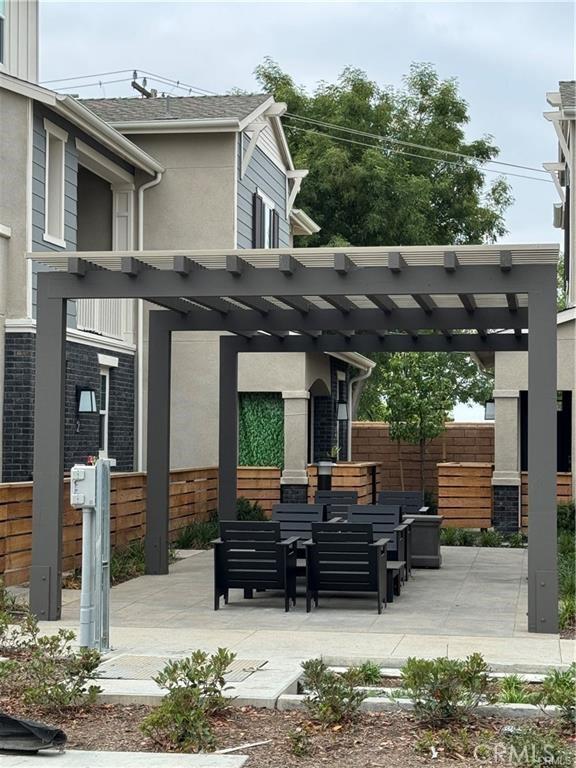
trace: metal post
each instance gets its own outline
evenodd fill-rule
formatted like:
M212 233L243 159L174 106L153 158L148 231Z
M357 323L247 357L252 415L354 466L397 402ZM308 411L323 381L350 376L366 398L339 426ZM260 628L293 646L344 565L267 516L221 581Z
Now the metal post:
M238 352L228 344L229 337L222 337L220 341L219 398L219 469L218 514L221 520L236 520L237 476L238 452Z
M48 298L42 279L47 275L39 274L36 333L34 468L32 544L32 563L30 573L30 606L33 613L41 620L58 620L61 615L61 568L63 485L65 374L66 300Z
M542 291L529 293L529 376L528 409L528 628L530 632L558 633L557 533L556 523L557 511L557 452L556 437L557 415L556 410L557 350L556 301L555 271L550 271L550 278L542 287Z
M171 332L162 328L156 317L159 313L151 312L149 317L148 384L147 423L147 493L145 555L146 561L146 574L167 574L169 559L169 484L170 462L170 407L171 385Z
M80 604L79 646L89 648L93 647L94 629L94 574L96 565L94 555L94 528L95 516L93 507L82 507L82 559L81 572L82 576Z
M109 610L110 578L110 469L112 462L108 459L99 459L96 464L96 508L94 517L95 559L96 565L94 583L94 629L95 647L102 652L109 650Z

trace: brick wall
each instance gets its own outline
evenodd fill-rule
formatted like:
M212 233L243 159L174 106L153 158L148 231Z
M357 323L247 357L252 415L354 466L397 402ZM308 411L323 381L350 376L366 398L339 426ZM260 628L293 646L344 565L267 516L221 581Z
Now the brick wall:
M338 441L340 446L338 457L339 461L347 461L349 457L347 455L347 421L337 421L337 405L339 397L337 371L346 372L346 385L343 389L342 396L342 402L348 402L348 384L350 377L350 368L346 363L334 358L330 358L331 396L314 396L314 421L313 425L314 445L314 454L313 461L325 460L331 456L331 451Z
M400 447L389 438L388 425L383 423L363 422L354 422L352 433L352 457L355 462L375 461L381 463L381 488L391 490L402 489L402 473L404 482L404 490L420 490L420 473L419 446L401 443ZM458 423L447 423L445 432L427 446L425 466L425 475L426 489L437 495L437 464L443 462L471 462L492 463L494 459L494 427L492 423Z
M8 333L6 337L5 360L5 391L3 421L3 446L2 479L5 483L25 481L32 479L33 461L35 334ZM99 414L77 414L76 385L84 386L96 390L98 397L100 389L98 353L112 355L109 350L68 342L66 348L65 419L64 464L66 470L74 464L86 461L88 455L98 454L99 444ZM130 471L133 467L134 445L134 356L115 352L113 356L118 358L118 367L110 369L109 427L108 455L116 459L118 471Z

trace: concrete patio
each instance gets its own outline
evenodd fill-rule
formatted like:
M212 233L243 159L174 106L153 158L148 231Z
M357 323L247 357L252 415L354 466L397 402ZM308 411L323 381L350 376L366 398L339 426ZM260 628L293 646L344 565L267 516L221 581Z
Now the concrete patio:
M441 570L417 570L398 598L378 617L372 596L321 596L319 608L306 615L304 600L299 598L296 608L285 614L281 597L272 593L256 594L252 600L245 600L240 590L231 593L229 604L214 612L212 552L182 552L183 558L171 565L169 575L144 576L111 589L111 636L114 653L183 655L198 647L211 651L222 645L234 650L240 659L300 659L320 654L343 663L348 659L371 658L389 663L399 662L411 655L461 657L476 650L482 652L491 664L534 666L569 664L574 658L574 641L562 640L556 635L534 635L527 632L527 551L522 549L501 549L444 547ZM63 595L63 619L45 625L50 632L60 626L78 627L80 591L66 590Z

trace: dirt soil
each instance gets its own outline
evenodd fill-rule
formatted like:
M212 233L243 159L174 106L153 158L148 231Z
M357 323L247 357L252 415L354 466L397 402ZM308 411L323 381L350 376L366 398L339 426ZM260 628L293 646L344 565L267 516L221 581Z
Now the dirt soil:
M478 762L473 757L447 756L440 750L433 762L431 754L418 755L414 747L419 737L426 729L407 713L363 714L352 724L327 730L310 723L303 712L281 712L247 707L238 709L232 708L214 723L219 750L264 741L262 745L238 750L237 754L250 755L245 768L381 768L419 768L426 765L478 768ZM12 701L0 700L0 709L15 715L32 717L63 729L68 735L68 749L110 751L162 751L160 747L140 732L140 724L151 708L138 705L97 705L87 709L43 717L34 712L17 709ZM499 732L506 721L494 718L478 718L467 727L472 742L492 740L500 741ZM309 746L309 753L303 756L293 754L293 734L303 734Z

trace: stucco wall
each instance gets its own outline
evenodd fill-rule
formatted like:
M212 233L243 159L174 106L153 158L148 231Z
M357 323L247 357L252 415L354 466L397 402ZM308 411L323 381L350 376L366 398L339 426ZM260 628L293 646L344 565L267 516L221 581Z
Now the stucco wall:
M234 134L173 134L169 135L134 135L128 137L159 161L165 168L161 183L145 193L144 241L146 249L200 249L233 248L235 244L234 206L235 202L234 183L235 140Z
M11 237L7 242L7 318L21 318L26 316L26 301L27 269L25 257L26 247L26 218L27 202L26 171L28 159L28 136L29 114L28 101L23 97L4 90L0 91L0 224L11 228Z

